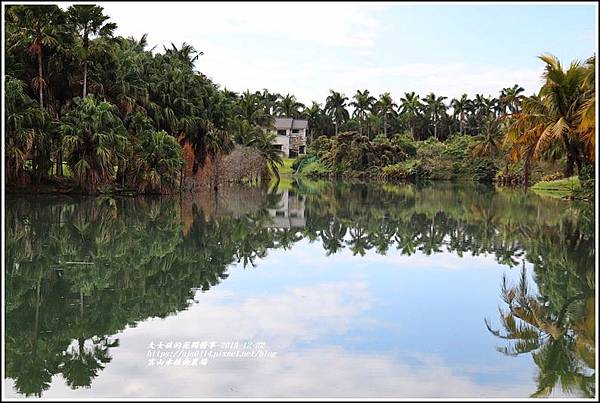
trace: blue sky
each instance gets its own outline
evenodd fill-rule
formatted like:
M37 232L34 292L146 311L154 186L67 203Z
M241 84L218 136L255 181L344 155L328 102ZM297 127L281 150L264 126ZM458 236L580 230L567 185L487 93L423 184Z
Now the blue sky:
M170 3L124 4L116 3L100 3L119 26L118 35L139 37L147 31L150 44L189 43L205 53L198 61L198 68L223 86L236 91L268 89L279 92L296 94L305 104L314 99L322 103L331 87L350 96L358 89L366 88L376 94L389 90L397 100L405 91L415 91L423 95L431 91L451 98L465 92L495 94L503 87L519 83L530 93L538 89L543 66L536 56L545 52L555 54L566 64L575 58L584 59L596 51L596 7L595 3L563 4L498 4L284 3L223 4L219 3Z

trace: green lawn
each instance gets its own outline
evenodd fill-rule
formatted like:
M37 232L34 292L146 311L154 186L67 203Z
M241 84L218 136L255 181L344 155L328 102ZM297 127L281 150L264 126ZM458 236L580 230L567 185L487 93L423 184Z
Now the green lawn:
M538 194L561 198L564 197L572 196L575 191L581 189L579 178L576 176L572 177L553 181L542 181L537 183L533 185L531 189Z
M296 159L297 158L283 158L283 164L284 165L280 166L279 171L281 176L288 175L292 175L294 172L292 165Z

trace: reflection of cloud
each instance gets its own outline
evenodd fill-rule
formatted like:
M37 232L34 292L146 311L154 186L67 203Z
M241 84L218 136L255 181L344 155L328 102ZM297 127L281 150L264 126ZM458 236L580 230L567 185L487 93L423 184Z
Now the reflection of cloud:
M228 303L217 295L208 293L197 298L199 302L197 307L180 315L190 318L182 329L178 329L178 336L197 337L197 323L211 323L211 327L204 330L203 335L209 337L231 338L230 332L235 328L235 339L250 339L268 335L271 343L276 343L278 348L286 347L298 340L311 340L328 333L341 333L348 329L357 315L369 307L370 299L366 285L362 283L330 283L307 287L290 288L285 294L250 297L238 303ZM166 337L170 336L170 328L166 327Z
M290 288L277 295L268 294L236 299L236 295L215 292L198 295L199 303L188 310L164 319L152 319L117 334L122 346L112 351L114 359L94 382L91 389L70 390L61 377L55 377L52 387L44 396L48 398L121 397L406 397L454 397L477 396L493 397L526 396L531 390L531 376L516 377L523 383L504 385L496 379L493 386L478 383L472 377L491 372L488 367L471 366L468 371L452 367L435 355L418 353L399 356L391 353L362 350L352 351L328 341L327 337L344 335L351 327L378 326L374 319L362 318L373 302L365 283L359 282L322 283L311 287ZM268 342L267 349L278 353L276 358L254 359L214 359L206 367L151 367L146 365L147 344L163 340L186 341L203 340L240 341L245 339ZM303 343L318 340L318 347ZM7 380L7 385L12 391L12 380Z
M383 397L392 398L415 397L510 397L527 396L532 389L526 376L521 383L495 386L477 384L466 376L458 374L444 362L436 359L423 359L412 365L395 360L390 356L348 352L338 347L332 347L281 353L278 358L258 360L215 360L205 367L156 368L142 367L143 372L108 372L96 380L94 397L113 397L117 395L125 397L304 397ZM49 392L46 397L68 396L73 397L85 397L90 390L80 389L70 392L63 382L57 382L57 387ZM131 361L140 358L136 356L130 356Z

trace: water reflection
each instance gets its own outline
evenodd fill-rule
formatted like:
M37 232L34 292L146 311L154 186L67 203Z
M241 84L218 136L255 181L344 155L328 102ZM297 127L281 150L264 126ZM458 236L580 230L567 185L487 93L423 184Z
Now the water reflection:
M533 265L536 292L523 281L514 287L507 280L501 288L509 311L501 314L502 332L487 320L490 331L513 342L501 350L510 354L530 353L539 369L537 395L546 395L559 383L567 393L589 396L594 394L594 263L593 212L590 207L539 198L519 192L497 192L483 187L444 185L423 188L350 183L302 182L289 191L225 187L217 193L173 198L100 198L72 199L6 198L6 372L20 394L41 396L51 385L53 376L60 374L71 389L90 387L100 372L110 364L120 341L113 335L152 317L166 318L187 309L195 300L203 300L196 290L206 291L228 278L230 266L258 267L271 251L287 250L304 239L333 257L349 250L357 258L373 251L382 256L390 254L434 256L446 253L461 256L493 255L498 263L512 268L528 262ZM336 295L335 289L316 290L317 300ZM265 305L291 306L293 302L280 298ZM212 327L219 319L213 317L205 322ZM417 389L405 392L418 397ZM362 357L366 366L372 357ZM301 295L310 295L306 288Z

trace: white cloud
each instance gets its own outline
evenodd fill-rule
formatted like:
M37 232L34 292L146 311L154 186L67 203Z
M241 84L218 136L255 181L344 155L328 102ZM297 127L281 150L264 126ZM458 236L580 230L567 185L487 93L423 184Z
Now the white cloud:
M204 2L200 3L148 3L141 7L136 3L100 3L119 26L119 33L126 35L140 35L146 32L151 32L151 41L167 44L173 42L201 40L207 36L246 34L267 34L277 38L313 42L324 45L351 47L370 47L374 45L380 27L371 13L381 10L385 6L379 5L375 6L356 3L323 3L319 4L299 3L219 3Z

